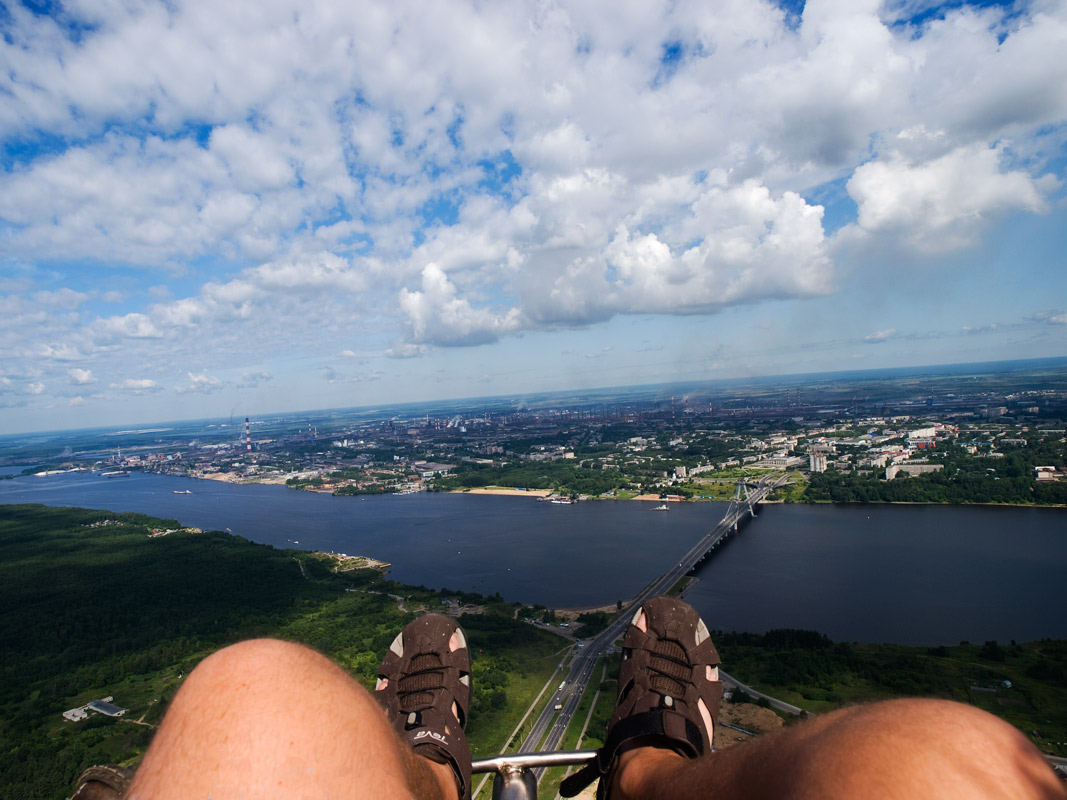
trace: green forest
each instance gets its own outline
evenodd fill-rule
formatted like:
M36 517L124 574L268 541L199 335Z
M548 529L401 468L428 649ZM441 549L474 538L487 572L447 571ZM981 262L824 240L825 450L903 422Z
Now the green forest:
M1067 755L1067 641L1047 640L1032 643L962 642L954 646L914 647L833 642L823 635L810 631L782 629L761 634L712 632L726 671L764 692L816 714L845 705L905 696L936 697L974 705L1007 720L1022 731L1042 750L1062 757Z
M136 514L5 504L0 509L0 792L2 798L66 798L83 768L98 763L136 764L183 677L205 656L227 644L257 636L273 636L305 643L328 655L366 685L372 687L380 657L415 609L441 610L440 593L396 584L372 569L334 574L331 559L300 551L278 550L227 534L178 532L151 539L151 528L180 528L179 523ZM529 704L532 687L540 688L556 667L562 640L512 619L517 606L492 598L449 591L450 597L484 606L484 615L462 617L475 658L471 727L472 747L478 755L500 752L500 730L513 725L513 709ZM117 720L96 715L75 724L64 720L61 713L107 695L128 712ZM406 611L400 611L395 595L403 598Z

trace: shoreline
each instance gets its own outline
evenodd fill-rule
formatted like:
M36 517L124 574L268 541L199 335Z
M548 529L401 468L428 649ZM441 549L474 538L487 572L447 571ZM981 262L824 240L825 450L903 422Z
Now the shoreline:
M824 505L835 506L869 505L890 506L938 506L1008 508L1036 508L1059 509L1067 508L1067 504L1003 503L969 503L898 501L872 501L840 502L828 500L811 501L763 500L760 505L790 504L818 506ZM230 473L211 473L200 475L171 475L167 473L139 470L147 474L154 474L170 477L212 481L237 485L274 485L285 486L285 480L282 476L244 480ZM548 489L522 489L506 487L473 487L473 488L449 490L441 493L544 498L557 493ZM629 501L633 500L645 502L674 503L731 502L727 499L697 499L674 496L665 498L649 493L627 498L582 497L582 502L617 501ZM339 496L325 490L303 489L294 490Z

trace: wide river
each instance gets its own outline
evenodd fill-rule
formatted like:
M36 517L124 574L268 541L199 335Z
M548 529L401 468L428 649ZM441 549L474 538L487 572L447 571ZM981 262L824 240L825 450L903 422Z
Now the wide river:
M1067 639L1067 509L862 505L840 506L768 505L696 572L700 580L686 595L714 629L760 632L779 627L816 629L836 640L914 644L951 644L959 641ZM556 505L525 498L441 494L341 497L293 491L279 486L245 486L137 473L109 480L97 474L73 474L0 480L0 503L37 503L142 512L206 529L226 529L252 540L277 546L367 555L392 562L391 577L406 583L502 595L507 599L558 607L590 607L627 599L664 571L724 515L723 503L672 504L668 513L651 511L655 504L629 501Z

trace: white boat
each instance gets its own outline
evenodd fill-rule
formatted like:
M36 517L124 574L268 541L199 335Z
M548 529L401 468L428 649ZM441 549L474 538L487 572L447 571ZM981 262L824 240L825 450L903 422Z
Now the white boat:
M653 508L652 510L657 511L668 511L669 507L665 504L661 504L661 505Z
M190 495L193 493L189 490L172 490L174 494L185 495Z

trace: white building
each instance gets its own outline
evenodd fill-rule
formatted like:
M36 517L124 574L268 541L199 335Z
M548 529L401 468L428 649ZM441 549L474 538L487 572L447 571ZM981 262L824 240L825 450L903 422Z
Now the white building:
M825 454L819 453L812 453L809 457L809 467L811 472L818 473L826 472L827 467L827 458Z
M943 464L903 464L901 465L892 465L886 468L886 480L893 480L898 474L903 473L910 476L939 471L943 468Z

